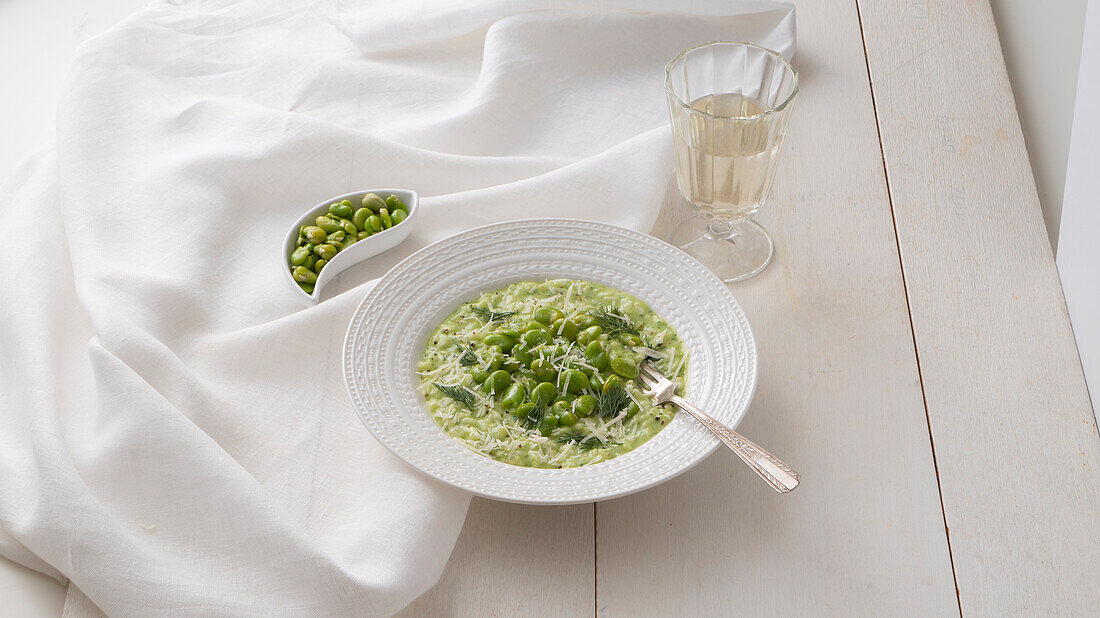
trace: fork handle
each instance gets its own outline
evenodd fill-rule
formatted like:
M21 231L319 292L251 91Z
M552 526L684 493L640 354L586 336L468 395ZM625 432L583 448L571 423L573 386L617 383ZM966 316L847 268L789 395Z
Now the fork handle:
M703 424L777 492L784 493L791 491L799 484L800 474L765 450L713 418L678 395L674 395L668 400L691 415Z

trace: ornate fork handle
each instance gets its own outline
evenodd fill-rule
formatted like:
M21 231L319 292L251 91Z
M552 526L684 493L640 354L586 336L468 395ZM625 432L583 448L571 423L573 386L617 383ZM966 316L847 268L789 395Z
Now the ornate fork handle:
M785 493L794 489L799 483L800 475L780 460L765 450L713 418L678 395L672 395L668 400L694 417L702 423L747 464L778 493Z

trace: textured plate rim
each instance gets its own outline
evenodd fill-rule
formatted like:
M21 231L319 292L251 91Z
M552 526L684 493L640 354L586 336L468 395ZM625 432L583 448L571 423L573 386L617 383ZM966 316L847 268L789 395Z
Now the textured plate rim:
M590 503L624 497L653 487L673 479L693 468L714 453L721 443L716 437L710 436L710 443L686 464L645 481L607 492L571 498L522 498L501 494L472 485L444 478L408 459L383 436L378 435L367 418L369 411L360 402L354 390L353 365L349 351L360 315L366 306L378 292L380 285L412 263L422 259L461 236L485 232L494 228L504 230L517 226L584 225L610 233L630 237L641 242L657 244L698 266L707 286L719 291L732 308L737 328L743 331L746 345L747 358L734 360L739 364L744 362L747 372L747 384L744 390L743 400L734 422L726 422L732 428L736 428L746 415L754 397L758 379L759 359L751 326L743 309L725 283L689 254L653 236L604 222L569 218L531 218L492 223L455 233L421 248L395 265L366 292L351 316L342 347L342 359L345 387L356 415L371 434L379 443L417 472L435 480L478 496L510 503L538 505L566 505ZM534 469L515 466L522 469L550 473L582 470L586 467L561 469ZM495 464L513 466L480 455L475 455ZM427 416L427 410L420 406L420 410ZM681 413L676 418L687 417ZM440 429L441 436L448 435Z

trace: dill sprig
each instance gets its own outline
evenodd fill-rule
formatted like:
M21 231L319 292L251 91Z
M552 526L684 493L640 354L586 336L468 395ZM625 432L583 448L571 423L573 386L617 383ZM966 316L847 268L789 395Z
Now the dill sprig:
M461 355L459 357L459 364L463 366L470 366L478 363L478 359L472 349L468 347L462 349Z
M515 315L515 312L507 311L494 311L480 307L472 307L472 312L486 322L490 322L503 319Z
M599 415L604 418L611 418L615 416L632 401L630 397L623 386L614 386L608 390L599 392L597 396L597 410Z
M610 336L616 336L620 334L627 333L640 336L640 329L627 318L623 316L618 308L612 307L605 307L590 313L595 322Z
M546 407L540 400L536 400L533 408L529 411L527 415L520 420L521 424L527 429L532 430L538 427L542 420L546 411Z
M606 442L602 442L591 434L576 432L574 433L564 434L556 438L556 441L561 444L567 444L574 441L579 450L584 451L589 451L596 448L600 448L613 445L617 445L620 443L611 441Z
M447 385L435 383L436 388L444 394L473 412L475 403L474 396L461 385Z

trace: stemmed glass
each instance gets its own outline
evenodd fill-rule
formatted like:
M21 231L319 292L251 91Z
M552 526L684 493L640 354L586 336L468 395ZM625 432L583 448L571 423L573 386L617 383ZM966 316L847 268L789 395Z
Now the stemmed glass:
M679 192L699 213L677 225L667 240L700 260L726 282L743 280L762 271L772 259L773 243L767 232L751 218L767 200L776 170L791 110L798 91L798 73L780 53L746 42L713 42L683 51L666 66L665 87L669 106Z

